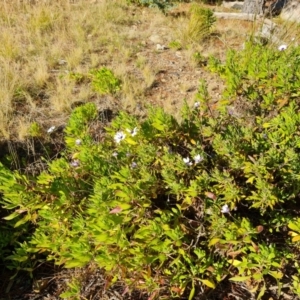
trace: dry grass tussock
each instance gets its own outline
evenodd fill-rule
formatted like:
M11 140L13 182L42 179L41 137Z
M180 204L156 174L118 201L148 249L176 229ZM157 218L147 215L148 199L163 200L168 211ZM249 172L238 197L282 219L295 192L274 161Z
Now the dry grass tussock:
M46 124L48 119L55 123L55 115L67 115L70 111L73 102L80 101L89 101L93 98L97 97L87 85L78 85L68 75L73 72L85 74L91 69L106 65L113 67L118 65L119 76L125 76L125 67L121 67L130 57L136 51L127 35L130 27L137 19L123 1L101 1L92 5L89 1L34 1L26 1L14 0L5 2L0 7L0 25L1 29L0 44L0 100L0 132L1 138L8 138L16 132L21 132L18 128L23 126L21 119L36 119L47 127L54 124Z
M252 29L251 22L231 20L218 20L210 32L198 31L198 20L186 15L176 18L164 15L157 10L128 6L126 0L99 0L95 1L85 0L4 0L0 8L0 139L25 139L33 122L40 124L45 133L50 126L61 125L77 102L84 103L92 100L102 109L109 107L115 109L126 109L134 113L145 107L148 103L162 105L172 113L178 113L179 107L185 97L189 102L193 99L192 94L186 94L186 90L197 90L195 86L191 87L191 76L178 76L178 82L158 81L158 74L166 71L166 66L172 64L175 59L181 60L180 73L198 74L199 64L193 60L195 51L206 57L211 54L224 58L227 48L242 48L243 41ZM89 74L90 70L104 67L111 69L122 82L121 90L113 95L99 95L92 88L88 80L77 80L72 74ZM180 55L175 57L175 50L171 49L163 53L156 50L156 43L161 43L167 46L177 40L181 46ZM169 91L167 96L160 90L160 96L154 97L155 89L158 83L163 84ZM179 87L177 94L172 91L172 83L175 89ZM202 36L211 34L210 38L204 40ZM182 99L178 102L174 95ZM154 37L159 36L158 42ZM188 70L183 69L186 64ZM199 78L193 80L198 82Z
M177 29L171 26L172 20L165 18L162 13L152 10L141 10L127 6L125 0L93 1L81 0L71 1L59 0L53 1L13 0L4 2L0 7L0 25L1 29L0 44L0 67L1 71L0 90L0 139L16 138L21 140L26 137L31 122L37 121L45 130L65 118L70 113L73 103L79 102L95 101L101 106L115 106L125 109L134 109L138 101L142 103L146 101L144 92L153 85L157 70L149 63L140 64L137 53L146 46L147 37L157 33L158 29L165 28L166 43L175 38ZM70 77L70 73L87 74L90 70L103 66L108 66L122 80L123 84L119 95L112 97L97 95L86 82L80 84ZM141 64L134 71L131 63L134 59L134 66Z

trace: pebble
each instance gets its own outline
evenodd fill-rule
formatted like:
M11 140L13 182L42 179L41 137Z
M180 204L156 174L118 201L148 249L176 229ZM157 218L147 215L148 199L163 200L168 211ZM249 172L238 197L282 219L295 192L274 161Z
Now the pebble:
M156 44L161 42L161 37L158 35L154 34L150 36L149 40L154 43L156 43Z
M165 50L168 48L164 45L158 44L156 46L156 50Z

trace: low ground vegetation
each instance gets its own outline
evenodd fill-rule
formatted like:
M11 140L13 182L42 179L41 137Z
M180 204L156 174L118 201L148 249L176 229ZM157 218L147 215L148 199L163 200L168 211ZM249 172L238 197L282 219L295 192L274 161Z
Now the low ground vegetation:
M35 100L34 94L42 91L49 96L48 108L60 107L61 118L71 112L63 128L41 122L38 117L29 123L25 135L44 146L41 168L25 172L23 167L27 162L11 154L2 157L0 164L1 220L1 238L0 251L3 266L14 271L14 279L22 270L33 276L40 265L52 264L72 270L69 281L59 293L61 299L106 299L107 291L121 286L120 299L137 295L136 299L225 299L231 291L219 291L225 282L242 291L244 299L263 299L268 296L274 299L290 298L297 299L300 295L300 279L299 252L300 230L299 200L300 146L299 125L300 73L300 49L297 43L297 28L292 42L288 46L264 45L249 34L242 49L227 49L225 57L212 54L209 58L200 53L197 42L209 44L214 38L216 22L210 10L196 3L191 9L188 18L181 28L185 35L169 41L175 51L193 49L191 63L214 74L224 83L217 100L205 79L198 79L198 86L191 100L183 103L179 118L161 106L144 104L144 114L136 114L124 104L124 109L112 110L99 108L99 99L112 99L120 105L133 85L123 72L103 62L110 58L121 59L118 54L113 55L115 46L124 51L122 33L109 40L109 35L99 36L92 24L85 23L85 30L65 28L69 33L82 35L74 40L88 41L86 34L96 35L100 38L76 49L67 60L70 70L52 78L46 70L52 58L53 68L64 68L66 61L54 59L51 47L48 62L44 56L38 56L41 64L47 66L42 76L27 81L18 73L7 77L6 95L1 105L7 104L6 118L13 115L14 104ZM21 6L17 9L29 9L26 34L34 34L33 53L38 41L41 46L35 53L47 51L43 37L44 33L56 36L55 26L62 26L67 15L41 6L35 8L40 13L39 18L30 14L29 6ZM107 17L100 25L111 32L115 30L114 24L128 25L133 19L113 12L134 9L125 2L114 1L100 5ZM28 53L22 58L23 47L16 53L2 45L2 66L21 65L24 58L33 58ZM86 274L101 272L102 288L86 290ZM104 57L92 56L94 43L107 44L113 47ZM8 31L14 29L18 21L12 13L1 19ZM149 83L130 96L139 95L145 99L150 87ZM10 137L8 119L2 129L3 136ZM146 72L147 63L139 57L138 66ZM70 96L61 107L61 98L56 98L59 92L64 96ZM79 93L88 98L77 103ZM132 53L124 58L132 60ZM78 64L89 58L89 63ZM135 52L136 45L128 50ZM12 8L6 4L7 13Z

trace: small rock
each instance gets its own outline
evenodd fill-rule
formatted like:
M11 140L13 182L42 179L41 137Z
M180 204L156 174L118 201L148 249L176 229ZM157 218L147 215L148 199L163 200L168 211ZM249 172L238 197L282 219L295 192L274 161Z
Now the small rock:
M67 64L67 61L63 59L59 59L58 62L59 65L63 65Z
M230 9L242 10L243 6L243 3L242 3L238 1L233 1L227 2L229 1L223 1L222 6L223 7Z
M47 131L48 134L49 132L49 134L53 132L55 132L53 131L57 128L55 126L51 126Z
M180 52L178 51L176 51L175 55L180 58L182 58L182 56Z
M284 7L280 15L280 18L284 20L289 21L300 23L300 2L299 2L295 0L294 1L290 1L285 8Z
M242 4L238 3L237 3L233 5L232 8L233 9L238 10L242 10L243 6Z
M158 35L154 34L150 36L149 40L154 43L157 44L161 42L161 37Z
M156 50L165 50L168 48L164 45L158 44L156 46Z

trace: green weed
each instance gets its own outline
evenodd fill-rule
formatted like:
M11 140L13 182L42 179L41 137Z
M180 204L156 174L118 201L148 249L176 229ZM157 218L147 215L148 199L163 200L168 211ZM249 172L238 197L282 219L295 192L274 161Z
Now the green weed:
M120 90L121 86L121 82L113 73L113 72L105 67L102 68L98 70L94 70L90 72L92 86L95 91L101 94L113 94Z
M42 131L40 126L37 122L33 122L30 126L28 132L29 136L34 137L41 137L42 135Z

